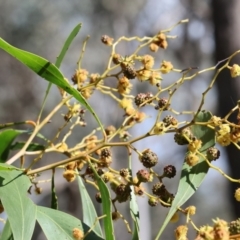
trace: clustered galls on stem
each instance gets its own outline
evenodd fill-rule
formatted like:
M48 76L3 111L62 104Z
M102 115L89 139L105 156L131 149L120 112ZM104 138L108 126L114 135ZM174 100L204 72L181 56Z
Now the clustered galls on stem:
M82 103L72 103L70 99L62 104L68 109L63 113L64 124L58 131L54 139L59 141L57 144L50 142L51 150L66 155L70 160L50 168L54 169L59 167L63 169L63 178L70 183L78 177L84 178L86 184L90 184L96 188L95 200L99 203L104 202L104 195L101 195L97 180L101 179L111 191L111 200L115 211L111 214L113 219L123 218L117 210L117 203L129 202L132 196L147 196L148 204L152 207L159 205L170 208L175 196L168 189L165 180L172 180L181 170L172 165L172 159L159 159L162 150L151 146L151 136L156 137L157 144L161 145L165 134L172 134L172 141L169 145L169 149L175 151L173 144L185 146L186 152L181 161L182 166L194 171L195 167L202 163L217 170L224 176L234 182L234 180L212 164L220 157L220 152L215 145L215 141L221 146L225 147L233 144L240 150L240 103L235 107L224 117L214 116L203 109L205 94L210 90L218 75L220 70L213 77L212 84L203 95L196 111L178 111L178 106L172 100L176 91L187 81L193 81L195 77L207 71L212 71L213 68L201 71L183 66L185 70L177 69L173 63L162 58L161 51L165 51L175 37L170 35L170 29L158 32L155 36L141 38L137 36L131 38L123 37L116 40L107 35L101 36L102 47L110 51L106 67L102 73L92 73L82 65L82 58L84 54L87 42L85 42L76 69L69 82L82 97ZM77 127L86 127L89 120L84 116L94 111L83 102L93 96L96 92L110 97L115 107L103 106L103 113L113 115L118 107L121 113L119 118L120 123L102 126L99 119L99 126L94 129L73 146L67 141L73 132L77 133ZM240 234L239 219L230 223L229 228L224 220L216 219L213 227L207 226L199 227L196 240L209 239L213 236L222 236L229 237L229 234ZM138 47L127 55L119 52L117 46L124 41L128 42L137 41ZM233 55L226 61L223 69L227 68L233 78L240 76L240 68L238 64L229 65ZM180 225L175 232L176 239L186 239L188 229L187 225ZM140 124L150 117L151 121L146 132L136 137L135 132L130 130L134 127L138 130L146 129ZM128 156L120 160L114 152L117 147L122 147ZM128 161L140 161L141 167L134 172L129 167ZM191 206L181 212L189 217L195 213L197 207ZM144 139L150 139L142 150L135 148L135 143ZM168 81L164 75L173 73L178 77L174 83ZM229 118L234 112L238 112L236 123L230 122ZM234 196L236 200L240 202L240 188L237 188ZM93 100L102 106L102 99L98 96ZM68 127L67 133L60 139L60 132ZM119 161L126 165L120 169L115 169ZM199 115L209 113L210 117L199 119ZM74 238L79 234L78 229L74 229L73 234ZM143 84L143 91L138 91L138 84ZM157 57L156 51L160 51L161 62ZM142 54L144 47L148 50L147 54ZM150 184L152 192L146 190ZM63 94L63 101L67 96ZM39 186L37 193L41 193ZM111 122L112 117L107 116ZM138 154L136 158L132 153ZM178 208L176 215L180 212Z

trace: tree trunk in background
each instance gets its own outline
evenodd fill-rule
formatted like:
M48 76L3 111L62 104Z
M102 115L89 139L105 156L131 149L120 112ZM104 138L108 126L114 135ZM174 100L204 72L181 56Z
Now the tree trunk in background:
M225 1L227 0L212 0L213 22L215 31L214 35L216 47L215 50L215 57L216 63L228 57L237 50L240 50L240 16L239 12L240 6L240 0ZM237 102L240 98L240 89L239 78L233 79L230 77L229 70L224 70L220 75L217 80L217 86L219 95L218 98L218 114L223 117L226 114L235 106ZM233 178L240 179L240 151L233 145L226 148L228 159L228 163L230 170L230 174ZM229 196L232 208L236 217L240 217L240 206L234 198L234 193L239 184L235 184L231 183L229 190ZM238 55L234 58L234 62L240 64L240 55ZM230 119L236 123L236 114Z

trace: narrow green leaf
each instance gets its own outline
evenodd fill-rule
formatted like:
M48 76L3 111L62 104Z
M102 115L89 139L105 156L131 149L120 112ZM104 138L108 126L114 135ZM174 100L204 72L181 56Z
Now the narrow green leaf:
M70 45L75 37L78 33L81 27L81 24L78 24L73 30L70 34L65 43L59 55L56 60L55 64L57 68L59 68L66 53ZM52 84L52 82L50 81L47 88L42 105L39 116L39 120L41 115L46 102L47 97L49 94ZM61 92L61 89L60 90Z
M58 68L47 60L39 56L29 52L16 48L9 44L1 38L0 39L0 48L1 48L8 53L28 67L40 76L46 80L58 86L71 95L77 100L85 107L89 110L94 117L98 123L102 130L104 133L104 129L102 125L100 120L91 107L81 94L65 80L63 75Z
M35 225L36 217L36 207L34 203L27 197L27 192L31 184L29 178L18 171L14 170L10 171L0 171L0 198L7 215L13 233L14 239L23 240L30 240L32 236Z
M33 143L29 144L29 145L26 151L38 151L45 150L45 146L44 146L41 144L36 143ZM22 149L26 142L16 142L10 146L10 150L18 150Z
M44 140L45 142L49 142L49 141L45 136L40 133L39 133L35 136L37 137ZM32 134L33 130L17 130L20 131L23 133L26 133L30 135Z
M43 58L34 54L14 47L9 44L1 38L0 39L0 48L1 48L8 53L21 62L25 65L27 66L40 76L47 80L48 81L61 86L59 87L66 88L66 86L64 78L62 74L55 65L51 64L50 62Z
M7 220L4 227L1 235L0 240L14 240L10 224L8 220Z
M72 31L69 36L65 42L60 54L59 55L57 58L55 65L59 68L66 53L69 47L76 36L80 30L82 25L83 24L78 24Z
M95 222L97 218L98 217L93 203L83 182L81 177L79 176L77 177L78 181L78 184L81 198L83 213L83 222L89 226L92 226ZM101 228L99 221L98 221L95 226L93 230L95 233L101 237L103 237L102 231Z
M105 239L112 240L116 239L115 238L114 235L114 231L112 219L112 203L109 191L106 185L103 181L101 177L100 177L91 163L90 161L89 163L93 171L101 194L102 202L103 215L107 215L103 219L105 234Z
M52 170L52 174L51 189L51 208L54 209L58 209L58 200L55 187L55 178L54 180L55 176L55 169Z
M8 157L11 145L14 140L17 136L21 134L22 133L18 131L13 129L8 129L1 132L0 133L0 162L6 162L6 161Z
M138 206L136 199L136 195L134 194L134 190L132 186L131 188L132 190L131 195L130 206L130 210L131 216L134 222L134 229L132 237L132 240L136 240L140 239L140 235L139 237L140 231L140 218Z
M182 169L181 176L178 188L178 190L171 207L165 220L156 238L158 239L172 217L178 208L182 206L195 192L201 184L207 173L209 169L209 167L205 160L201 156L199 162L196 166L190 167L184 162ZM207 149L215 145L215 131L205 126L197 125L192 125L192 131L195 136L202 141L202 146L200 150L201 153L205 154ZM213 115L209 112L205 111L201 111L196 118L196 122L207 122Z
M33 131L25 130L8 129L1 132L0 133L0 164L2 161L2 163L7 161L10 150L14 150L19 149L24 146L19 143L12 144L16 137L17 137L21 134L27 133L25 134L31 134L32 132ZM30 144L30 145L27 150L30 151L44 150L44 146L35 144ZM44 136L39 133L37 136L38 137L45 140L46 141L47 140Z
M3 163L0 163L0 171L10 171L15 170L22 171L24 170L14 167L14 166Z
M140 231L140 218L138 206L136 198L136 195L134 193L134 188L135 187L131 186L131 191L130 208L130 213L134 223L134 229L132 237L132 240L136 240L140 239L140 235L139 237ZM129 159L128 163L130 171L132 171L132 166L131 155L129 155Z
M57 210L39 206L37 206L37 220L41 227L47 239L52 240L58 240L62 239L69 240L75 239L73 237L73 229L76 228L80 229L82 231L86 234L88 232L89 228L88 226L83 223L78 219L70 215L63 212ZM98 237L92 230L84 239L89 240L102 240L103 238Z
M18 125L23 125L24 124L25 126L26 122L27 121L23 121L19 122L15 122L3 123L0 124L0 129L9 128L10 127L14 127Z

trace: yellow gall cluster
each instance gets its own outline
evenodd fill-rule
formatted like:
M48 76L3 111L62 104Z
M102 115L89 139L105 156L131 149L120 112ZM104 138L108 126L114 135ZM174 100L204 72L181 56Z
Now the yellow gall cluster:
M79 160L78 162L77 160L77 165L76 163L78 171L80 171L85 167L86 163L87 162L83 161Z
M61 152L64 152L68 150L68 147L66 143L64 142L62 142L62 144L61 142L59 146L57 146L57 150Z
M114 180L115 176L113 173L109 172L105 172L105 173L101 175L101 179L102 178L104 182L110 182L108 181L112 182Z
M133 108L132 99L126 98L122 98L124 99L120 100L119 105L121 108L125 110L126 109Z
M108 35L103 35L101 38L102 43L103 43L108 46L111 46L113 43L114 39L109 37Z
M230 145L231 141L230 135L228 134L224 135L217 136L216 141L222 146L226 146Z
M72 161L74 162L69 162L71 163L66 164L65 168L68 170L74 170L77 166L76 161Z
M196 211L196 207L194 206L190 206L186 208L185 211L187 214L191 215L195 215Z
M105 127L105 132L107 136L109 136L116 132L116 128L112 125L108 126L106 129Z
M88 88L80 89L80 91L82 95L85 99L89 99L93 93L93 89L95 88L92 87L86 87Z
M135 115L136 111L133 107L128 107L130 108L126 108L125 110L125 114L126 116L130 116L133 115L131 116ZM134 119L133 118L133 120L134 120Z
M117 88L119 93L122 94L129 94L132 88L132 85L127 77L123 76L123 77L119 79Z
M160 32L157 36L158 40L158 41L162 41L166 40L166 35L165 34Z
M117 65L118 64L120 64L123 60L122 56L120 54L114 53L112 57L112 59L113 63Z
M184 225L180 225L180 227L179 225L175 231L175 239L178 240L187 240L187 237L188 227Z
M63 177L69 182L73 182L75 180L76 176L76 174L74 170L67 170L63 172Z
M155 43L153 42L149 45L149 49L153 52L157 52L159 48L159 46Z
M132 126L136 123L140 123L144 121L146 118L147 117L145 113L143 112L139 112L134 109L128 108L130 109L126 109L126 112L125 110L127 116L131 116L126 123L127 126Z
M230 145L231 141L231 135L230 133L231 129L229 125L227 124L223 124L219 126L220 128L217 132L217 136L216 141L222 146L226 146Z
M144 120L145 120L147 116L146 115L144 112L136 112L133 117L136 122L139 123L140 123Z
M80 158L77 159L77 160L66 165L65 168L69 170L74 170L76 167L80 172L86 164L87 162L87 157L85 156L81 156L78 155L82 154L81 155L86 154L86 152L85 151L81 151L77 150L72 152L71 153L72 157L74 156L80 156L78 157ZM75 163L75 167L74 165Z
M159 43L159 45L160 47L164 49L166 49L168 45L168 44L166 40L162 41Z
M154 86L156 86L158 83L159 85L159 83L162 79L160 73L155 71L152 71L151 75L149 79L150 84Z
M138 80L142 81L146 81L149 80L152 74L153 73L149 70L145 69L140 69L142 70L137 71L137 76Z
M127 141L131 136L131 134L127 131L121 130L118 135L119 135L119 138L124 141Z
M72 104L74 105L70 107L69 110L73 115L77 115L79 112L81 107L80 104L76 103L74 104Z
M221 126L220 124L220 128L219 132L218 130L219 134L223 135L227 133L230 133L231 129L229 125L227 124L222 124Z
M213 239L214 240L214 234L213 227L207 225L205 226L201 226L199 229L197 237L196 236L195 240Z
M188 146L188 150L193 153L194 153L199 150L202 146L202 141L198 139L195 139L191 141Z
M214 239L219 240L229 240L230 238L229 227L227 222L221 219L215 219L217 220L213 220L214 224L213 228L214 234Z
M236 200L240 202L240 188L236 189L234 196Z
M160 67L160 70L162 74L166 74L170 72L173 68L173 67L172 63L167 61L163 61Z
M199 159L198 155L194 154L196 153L188 152L186 155L185 160L188 165L192 167L193 166L194 166L198 163Z
M149 70L150 68L151 70L154 64L154 58L150 55L146 55L142 57L142 61L141 61L145 69Z
M81 229L75 228L74 228L72 232L73 239L76 240L83 240L84 238L84 233Z
M72 80L74 84L79 84L81 85L87 80L88 76L88 71L85 69L78 69L74 72L76 73L72 76Z
M168 45L167 41L166 40L166 35L163 33L159 33L157 36L157 41L154 43L157 43L161 48L166 49Z
M153 132L155 133L153 134L159 135L164 134L166 130L165 125L163 122L158 122L154 127Z
M156 38L150 45L149 47L152 52L157 52L159 48L159 47L163 49L166 49L168 47L168 43L166 39L166 35L163 33L159 33Z
M98 73L94 73L90 75L90 82L91 84L97 82L99 80L100 76Z
M74 103L71 107L70 105L67 113L67 114L64 115L64 120L68 122L70 121L72 117L74 117L78 116L81 108L80 104L75 103L75 105ZM63 144L62 147L61 145L62 149L64 148Z
M127 116L131 116L132 114L132 116L126 123L127 126L132 126L136 123L140 123L144 121L146 118L147 117L145 113L143 112L139 112L134 109L133 109L129 108L131 109L126 109L126 114Z
M234 64L231 68L230 66L230 73L232 78L234 78L240 76L240 66L238 64Z
M216 116L212 116L210 120L210 125L214 127L220 126L221 124L221 118Z
M97 145L96 143L97 141L98 140L96 135L92 135L94 136L91 136L85 140L86 145L86 149L89 151L95 148Z

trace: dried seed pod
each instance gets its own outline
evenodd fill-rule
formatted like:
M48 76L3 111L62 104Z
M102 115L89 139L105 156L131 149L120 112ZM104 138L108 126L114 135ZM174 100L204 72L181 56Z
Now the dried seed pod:
M127 77L129 79L134 79L136 76L137 75L133 65L125 62L121 62L121 65L120 63L124 76Z
M143 165L144 166L147 168L150 168L155 166L158 162L158 158L156 154L149 149L145 149L147 150L144 150L139 158Z
M111 46L113 43L114 39L109 37L108 35L103 35L101 38L102 43L103 43L108 46Z
M173 178L176 174L176 168L172 165L168 165L164 167L164 173L163 173L165 177L169 178Z
M152 207L154 207L158 205L159 201L158 202L157 198L153 197L150 197L148 200L148 204Z

